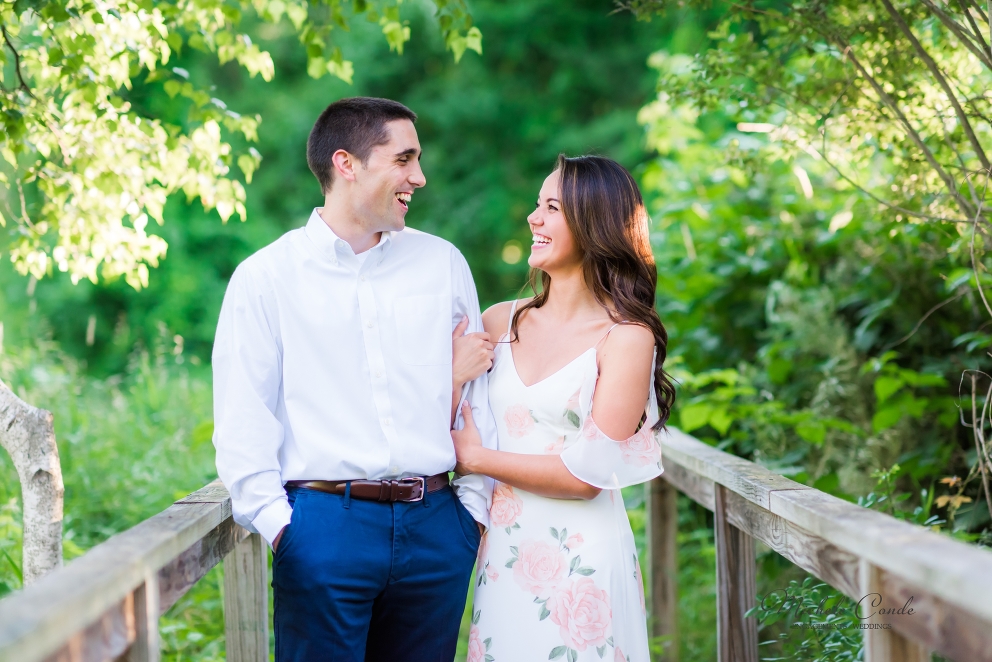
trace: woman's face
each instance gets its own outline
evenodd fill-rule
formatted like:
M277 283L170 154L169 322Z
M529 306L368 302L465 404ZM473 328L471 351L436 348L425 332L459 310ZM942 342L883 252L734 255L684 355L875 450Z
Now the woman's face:
M528 262L529 266L548 272L581 264L581 258L573 236L561 211L560 196L560 173L556 170L546 178L540 191L536 208L527 218L533 237L532 249Z

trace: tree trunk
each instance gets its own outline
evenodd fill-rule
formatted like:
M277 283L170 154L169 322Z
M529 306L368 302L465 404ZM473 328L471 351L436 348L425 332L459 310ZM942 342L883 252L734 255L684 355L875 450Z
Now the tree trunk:
M22 562L23 582L26 586L62 564L62 532L64 487L51 413L31 406L20 399L0 380L0 443L9 453L19 477L22 492L23 516L23 549Z

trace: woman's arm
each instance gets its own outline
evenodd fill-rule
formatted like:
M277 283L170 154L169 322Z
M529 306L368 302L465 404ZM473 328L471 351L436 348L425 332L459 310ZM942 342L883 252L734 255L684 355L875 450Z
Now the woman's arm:
M648 397L654 340L650 330L637 325L625 325L615 328L599 353L599 378L593 404L593 417L598 428L611 439L624 440L634 434L640 422ZM575 477L557 455L537 455L513 453L483 448L469 412L464 430L452 432L458 463L456 470L460 473L480 473L515 487L547 497L589 499L598 495L601 490Z
M472 417L471 408L466 401L461 409L466 423L463 430L451 432L458 460L454 471L460 474L483 474L502 482L538 495L559 498L592 499L599 494L600 490L574 477L557 455L529 455L486 449L482 445Z

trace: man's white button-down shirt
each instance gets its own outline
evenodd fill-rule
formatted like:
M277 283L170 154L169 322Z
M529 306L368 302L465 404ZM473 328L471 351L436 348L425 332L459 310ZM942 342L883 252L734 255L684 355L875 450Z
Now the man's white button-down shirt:
M469 316L468 332L483 331L477 295L468 265L458 250L447 241L412 229L383 234L378 245L358 256L313 211L306 226L288 233L244 261L233 274L222 305L213 351L215 439L218 474L231 493L235 521L271 542L292 517L283 483L292 480L346 480L428 476L451 470L456 462L449 430L452 387L452 331L463 316ZM488 527L492 482L478 475L455 480L457 496L477 520ZM464 388L486 447L496 448L496 430L488 402L486 374Z

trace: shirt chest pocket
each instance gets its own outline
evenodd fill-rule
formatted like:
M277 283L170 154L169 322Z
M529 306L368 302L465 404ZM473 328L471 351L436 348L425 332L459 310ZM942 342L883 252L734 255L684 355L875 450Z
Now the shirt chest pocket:
M424 295L400 298L395 301L393 313L397 345L401 359L411 365L442 365L451 363L451 298L441 295Z

